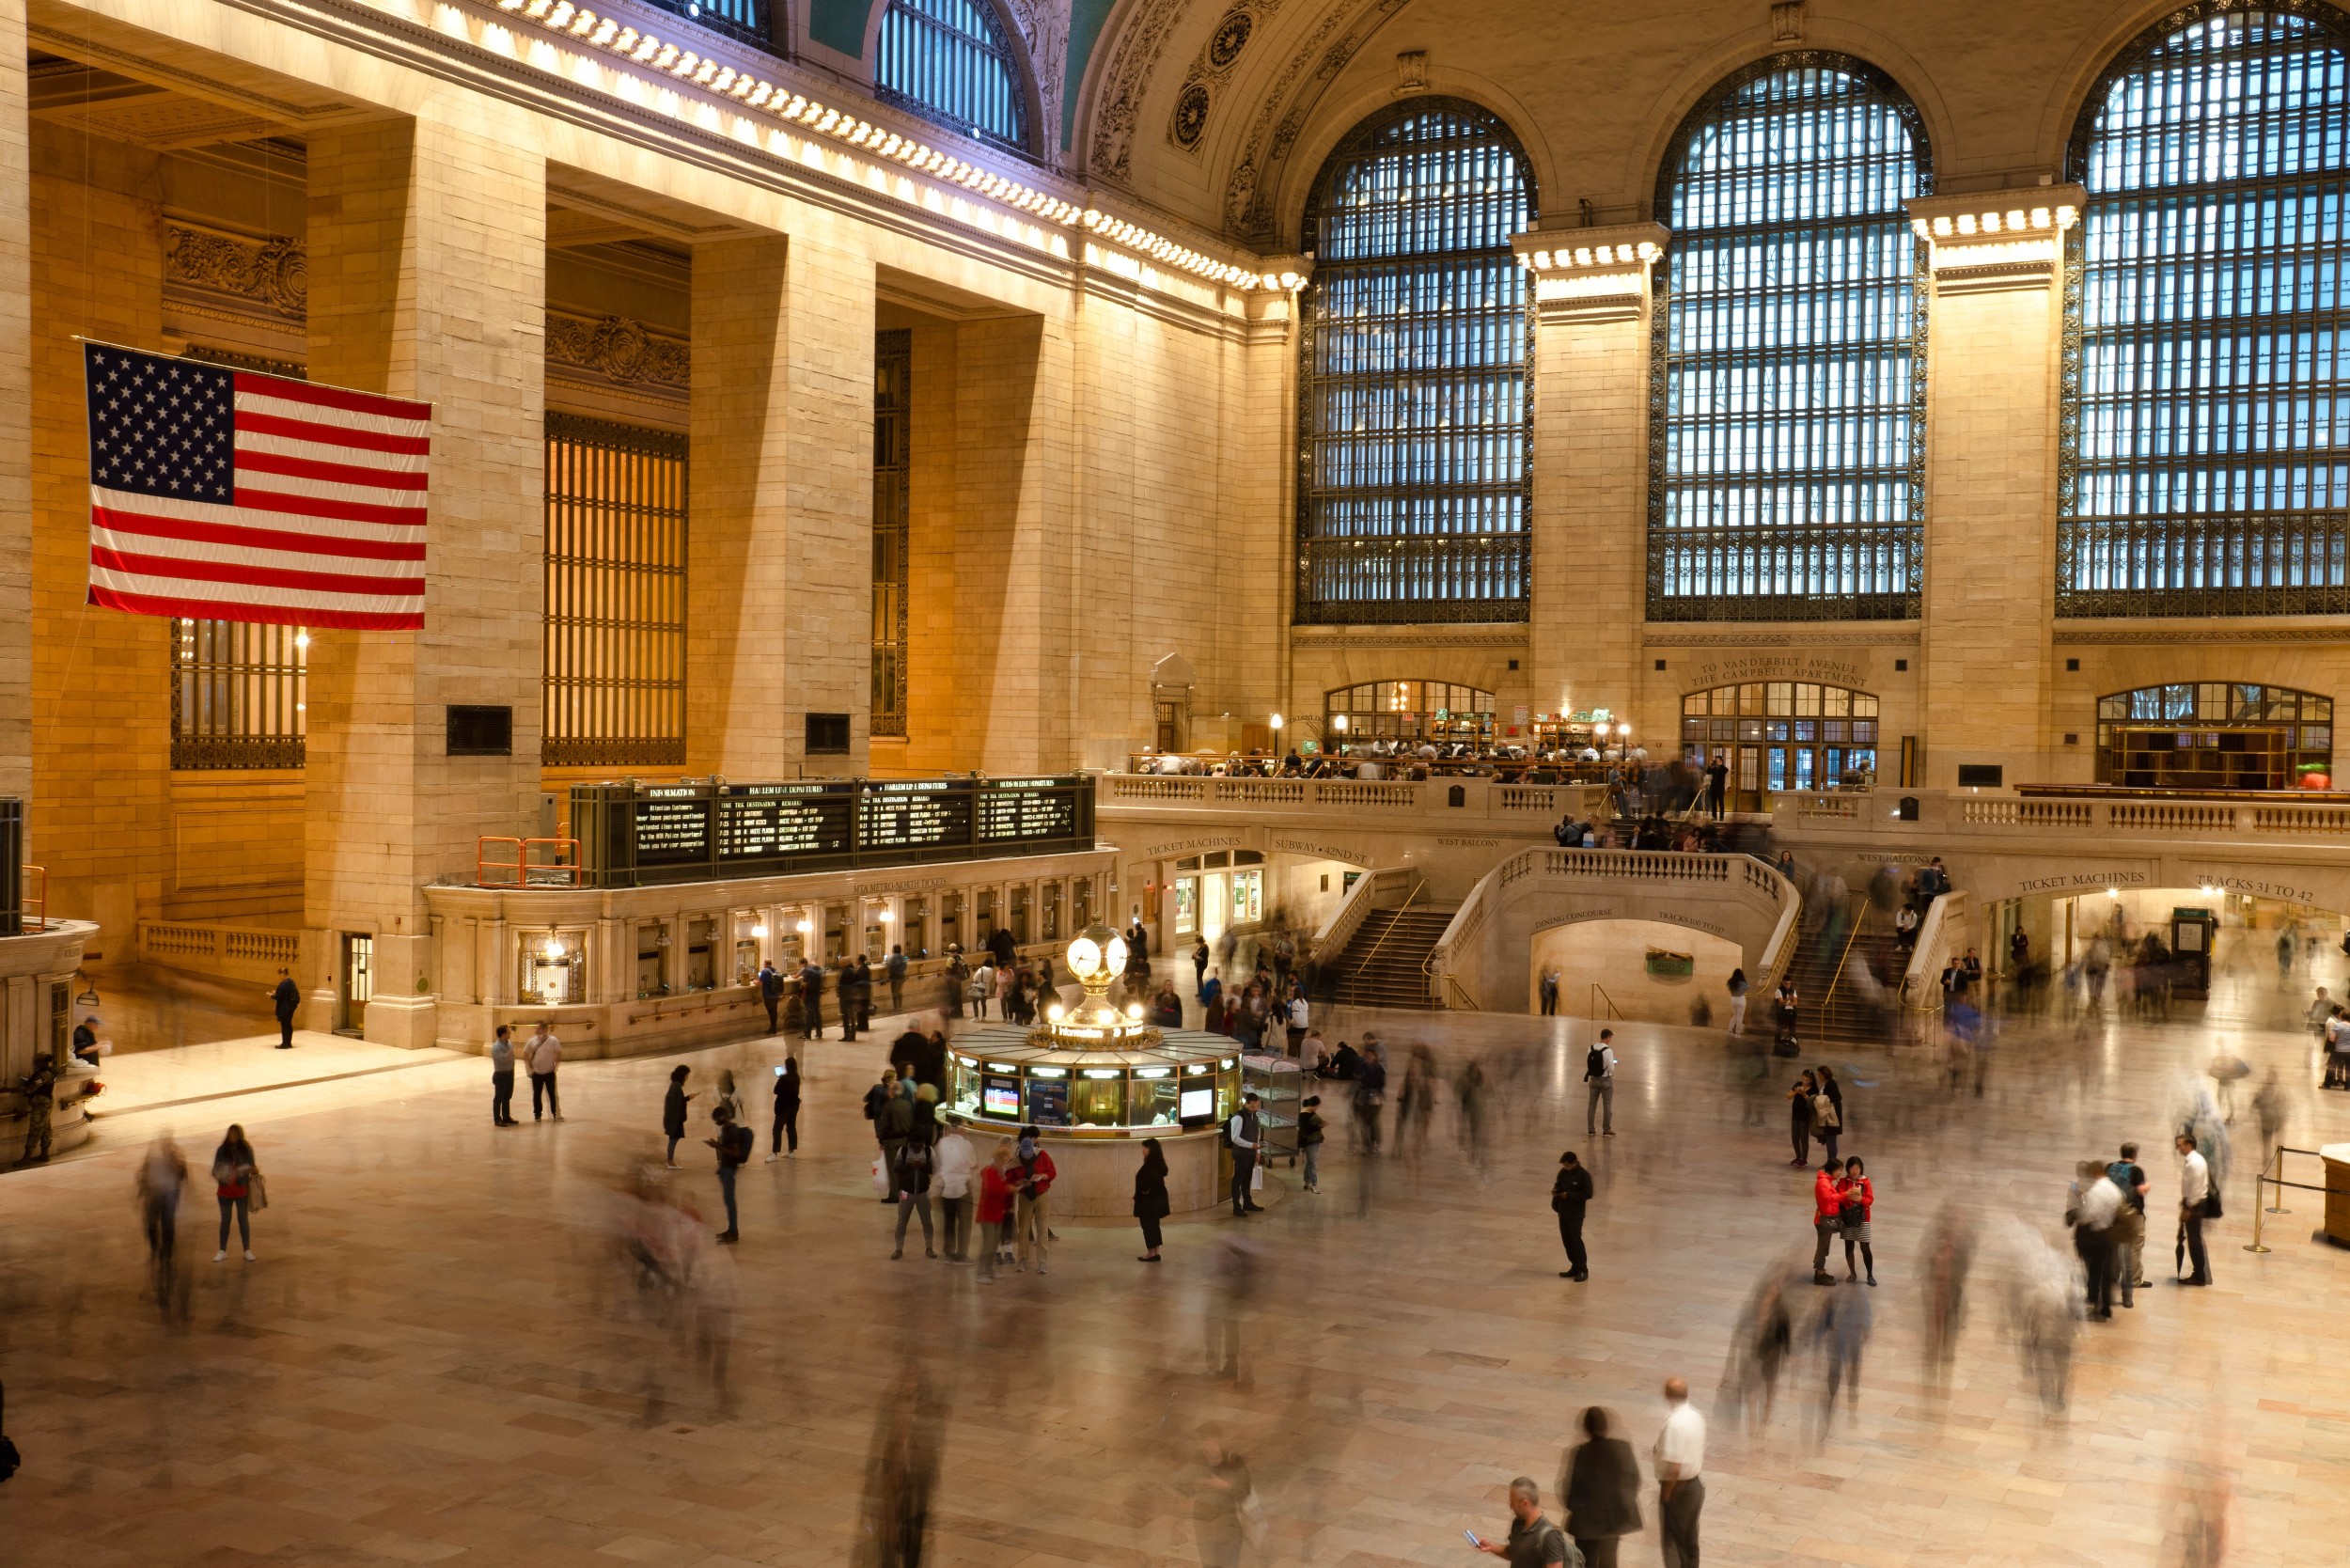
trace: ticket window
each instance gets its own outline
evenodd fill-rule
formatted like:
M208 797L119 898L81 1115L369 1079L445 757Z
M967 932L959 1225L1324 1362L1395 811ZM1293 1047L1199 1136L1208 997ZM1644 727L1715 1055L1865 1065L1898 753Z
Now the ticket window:
M1233 925L1255 925L1261 921L1261 893L1262 870L1235 870L1230 876L1230 923Z
M1038 940L1044 943L1057 943L1061 939L1062 932L1063 886L1058 881L1043 883L1040 888L1040 924Z
M1094 917L1095 898L1093 878L1087 876L1073 879L1071 885L1071 932L1082 932L1092 924Z
M1015 943L1025 946L1031 940L1031 887L1025 884L1017 884L1009 888L1008 910L1008 924Z
M637 929L636 996L646 998L666 994L667 988L664 966L666 945L663 940L661 925L656 922L640 925Z
M734 956L732 984L739 986L754 984L760 964L760 941L754 932L760 922L752 913L738 913L733 918L733 945Z
M886 903L870 903L863 906L863 951L870 957L877 959L886 954L891 939L890 933L891 926L890 912Z
M974 945L984 945L991 941L998 923L1000 891L993 886L976 890L972 918Z
M927 895L910 895L902 901L903 915L898 938L910 960L927 959L930 955L929 940L930 901Z
M714 922L708 917L692 917L687 923L687 964L686 983L688 990L711 990L715 988L714 949Z
M964 929L966 895L959 890L941 893L939 901L938 926L938 939L942 952L948 949L962 949L965 942Z
M823 948L828 964L836 966L847 953L849 937L847 906L827 904L823 909Z
M776 940L778 968L789 971L804 966L808 948L807 935L800 927L808 917L804 910L789 910L780 912L781 926Z

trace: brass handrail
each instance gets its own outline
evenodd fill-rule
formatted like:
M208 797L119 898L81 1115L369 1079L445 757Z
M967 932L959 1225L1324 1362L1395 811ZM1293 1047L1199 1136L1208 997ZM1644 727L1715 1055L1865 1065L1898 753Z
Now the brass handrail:
M1448 984L1467 1005L1468 1011L1482 1011L1481 1004L1474 995L1449 970L1444 977Z
M1838 986L1872 906L1865 894L1853 895L1853 901L1859 905L1859 913L1854 917L1853 924L1819 1008L1819 1027L1824 1032L1831 1016Z
M1610 1015L1619 1020L1627 1018L1599 982L1591 982L1592 1003L1590 1016L1595 1019L1599 1017L1598 1007L1600 1000L1604 998L1606 1002Z
M1408 910L1426 885L1424 878L1417 883L1402 903L1392 913L1397 918L1391 919L1387 928L1382 932L1357 967L1355 976L1349 978L1348 985L1353 986L1358 981L1360 976L1370 968L1386 941L1393 933L1401 916Z

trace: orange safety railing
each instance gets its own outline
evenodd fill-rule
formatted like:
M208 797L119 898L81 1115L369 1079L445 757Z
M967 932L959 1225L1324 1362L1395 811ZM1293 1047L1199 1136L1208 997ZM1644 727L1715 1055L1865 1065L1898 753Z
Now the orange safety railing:
M572 838L522 838L484 836L477 839L477 885L482 886L579 887L581 869L578 839ZM492 859L493 847L511 849L511 859ZM552 849L546 857L533 859L533 850Z
M45 932L48 928L46 917L47 899L46 894L47 880L45 867L28 864L23 867L24 881L22 903L22 929L27 933L39 931Z

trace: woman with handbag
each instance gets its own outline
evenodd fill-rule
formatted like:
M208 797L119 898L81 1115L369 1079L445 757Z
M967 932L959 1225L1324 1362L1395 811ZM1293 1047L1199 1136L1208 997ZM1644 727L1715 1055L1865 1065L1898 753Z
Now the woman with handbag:
M233 1213L246 1262L256 1261L250 1245L250 1208L265 1205L266 1200L261 1194L262 1183L254 1152L240 1124L230 1124L211 1166L220 1210L219 1245L213 1262L224 1262Z
M1871 1225L1873 1200L1872 1187L1860 1158L1855 1155L1844 1162L1844 1178L1840 1187L1841 1200L1840 1221L1848 1281L1855 1280L1854 1251L1856 1243L1867 1271L1867 1284L1875 1287Z
M1825 1167L1832 1169L1841 1168L1837 1141L1842 1130L1842 1102L1841 1089L1828 1069L1824 1066L1815 1070L1816 1090L1813 1101L1813 1135L1825 1146Z

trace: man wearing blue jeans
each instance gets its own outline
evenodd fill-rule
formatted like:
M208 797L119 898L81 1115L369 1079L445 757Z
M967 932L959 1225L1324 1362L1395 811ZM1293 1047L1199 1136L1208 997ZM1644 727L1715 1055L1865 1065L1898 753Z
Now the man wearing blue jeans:
M718 1137L704 1141L717 1151L717 1172L728 1220L727 1228L715 1238L722 1243L732 1244L739 1240L736 1197L736 1179L739 1167L747 1161L754 1140L749 1128L735 1124L730 1106L722 1104L713 1109L713 1118L718 1127Z

